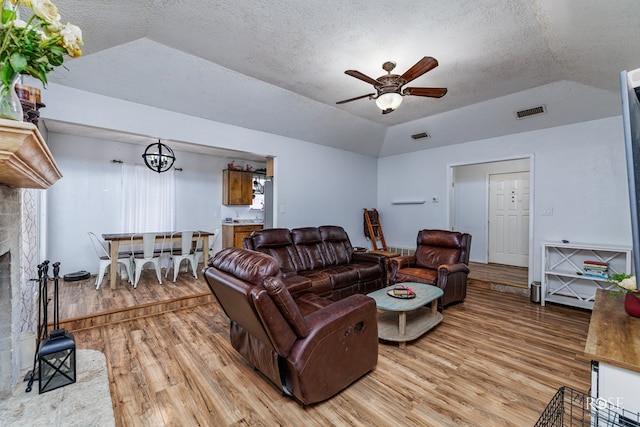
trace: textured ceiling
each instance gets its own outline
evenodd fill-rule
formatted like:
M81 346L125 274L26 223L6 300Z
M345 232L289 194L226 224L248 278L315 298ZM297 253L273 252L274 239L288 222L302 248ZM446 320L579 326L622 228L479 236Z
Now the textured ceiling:
M54 0L64 20L82 27L85 44L83 57L67 61L49 77L52 82L118 98L374 156L395 154L393 147L383 147L388 130L443 113L555 82L567 81L613 93L618 91L618 75L621 70L640 67L640 3L636 0L408 0L401 3L377 0L340 1L250 0L219 1L203 0L107 0L86 5L73 0ZM448 87L448 94L440 99L407 96L398 111L383 116L373 100L363 99L339 106L334 102L372 92L371 85L344 74L346 69L356 69L374 78L383 75L382 62L395 61L399 75L424 56L434 56L441 65L412 82L411 86ZM450 141L460 142L455 125L436 130ZM485 136L474 132L475 140Z

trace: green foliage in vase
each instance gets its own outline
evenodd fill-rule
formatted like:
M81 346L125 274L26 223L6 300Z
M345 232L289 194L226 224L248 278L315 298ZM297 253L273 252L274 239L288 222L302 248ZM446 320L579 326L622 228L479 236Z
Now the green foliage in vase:
M28 74L39 80L46 86L47 82L47 74L56 67L63 65L65 55L74 58L81 55L82 35L80 28L70 23L62 24L61 19L56 6L48 0L12 0L3 2L0 23L0 79L6 88L16 73ZM20 19L20 13L29 14L28 21Z

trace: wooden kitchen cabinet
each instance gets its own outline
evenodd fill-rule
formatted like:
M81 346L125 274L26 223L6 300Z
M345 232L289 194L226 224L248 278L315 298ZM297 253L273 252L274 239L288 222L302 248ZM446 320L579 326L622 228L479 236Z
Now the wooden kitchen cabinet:
M257 230L261 230L264 226L261 224L243 224L239 225L222 225L222 248L230 247L234 247L243 248L242 241L244 237L248 237L253 231Z
M253 198L253 188L252 184L253 174L251 171L234 170L227 170L223 170L223 205L251 205Z

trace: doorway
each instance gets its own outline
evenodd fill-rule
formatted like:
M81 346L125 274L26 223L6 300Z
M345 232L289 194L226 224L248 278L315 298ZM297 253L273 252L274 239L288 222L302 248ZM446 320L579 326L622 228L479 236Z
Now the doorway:
M469 261L483 264L503 262L494 260L493 256L489 260L490 232L490 179L492 175L512 174L526 172L529 176L529 185L518 183L518 190L523 190L515 198L514 204L518 204L518 200L522 200L523 210L532 210L534 189L533 182L533 155L523 157L495 160L477 163L468 163L449 166L450 191L449 198L449 224L451 230L467 232L473 236ZM534 263L531 248L533 240L533 215L522 215L520 223L515 228L526 235L526 240L521 238L518 244L526 248L521 251L523 256L518 263L528 269L528 280L531 281L531 267ZM507 200L511 200L507 192Z

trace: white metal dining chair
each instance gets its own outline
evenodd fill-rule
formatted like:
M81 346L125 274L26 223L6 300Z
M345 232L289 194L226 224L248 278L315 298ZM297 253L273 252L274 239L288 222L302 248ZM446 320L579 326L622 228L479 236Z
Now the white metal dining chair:
M174 277L172 282L176 282L178 274L182 261L187 260L187 273L190 265L192 270L193 275L197 280L197 254L196 249L200 243L201 237L200 232L196 231L184 231L180 232L175 232L171 234L171 242L177 236L181 237L179 246L172 244L170 248L169 265L166 270L165 277L167 277L170 269L173 268ZM195 246L193 243L195 236Z
M161 250L155 250L156 242L156 234L152 233L143 233L141 234L136 234L131 236L131 253L135 272L134 275L133 287L136 288L143 268L147 263L152 263L154 266L159 284L162 284L160 262L163 253L164 245L164 236L161 245ZM140 239L142 236L142 251L135 250L136 246L135 241Z
M209 256L213 256L214 252L213 253L215 243L218 237L220 229L216 228L211 231L212 235L206 236L202 240L202 244L197 246L196 253L196 262L197 264L202 260L203 263L209 260L203 260L203 246L201 245L208 244L209 246Z
M102 240L93 232L88 232L89 237L99 260L99 271L96 280L95 286L97 291L99 289L104 277L106 271L112 262L107 244ZM133 283L132 267L132 263L130 254L121 252L119 254L117 262L125 267L129 282Z

